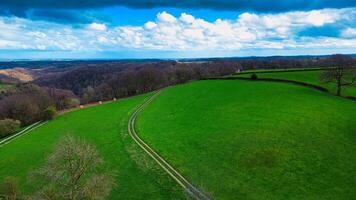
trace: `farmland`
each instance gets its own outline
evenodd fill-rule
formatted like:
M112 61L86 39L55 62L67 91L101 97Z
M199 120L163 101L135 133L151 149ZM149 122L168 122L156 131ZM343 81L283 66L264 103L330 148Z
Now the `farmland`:
M165 90L139 116L137 125L139 134L164 157L193 182L216 199L306 199L350 199L356 195L353 187L356 183L356 175L354 170L356 166L355 126L356 122L356 111L355 102L350 101L304 87L280 83L258 82L235 80L201 81L179 86Z
M64 114L42 126L0 148L0 180L7 176L13 176L19 180L21 188L27 193L31 193L34 190L26 180L31 171L41 165L46 157L53 151L54 144L61 138L68 134L84 139L95 145L105 161L105 167L116 173L117 184L111 194L111 199L139 199L143 196L149 199L179 199L184 197L184 193L164 174L163 174L151 160L143 154L127 134L127 125L128 117L132 110L145 99L148 95L143 95L119 101Z
M336 90L335 83L321 83L320 80L320 74L323 70L310 70L312 71L304 70L297 71L279 70L256 70L254 71L246 71L249 73L237 74L234 76L239 77L250 77L253 72L256 73L259 78L266 78L283 79L288 80L299 81L312 84L317 85L324 87L330 91L330 92L335 93ZM343 96L351 96L356 97L356 87L344 87L342 93Z
M356 0L296 0L292 1L240 0L104 0L100 1L86 0L73 1L49 0L0 0L0 200L356 200Z
M186 178L205 193L215 199L350 199L356 195L353 187L356 183L355 173L356 163L356 111L355 102L326 93L293 84L262 81L230 80L201 80L169 87L162 89L158 96L139 113L135 125L138 135ZM105 161L105 168L115 172L116 184L109 199L143 199L186 199L186 193L134 142L128 133L127 128L130 116L136 108L153 94L149 93L95 106L64 113L40 127L0 148L0 180L9 175L19 179L21 189L28 194L35 190L26 180L31 171L41 165L59 139L68 134L84 139L96 146ZM319 71L309 71L304 73L298 72L287 72L279 73L285 78L317 84L318 82L312 82ZM271 73L260 73L259 77L266 76Z

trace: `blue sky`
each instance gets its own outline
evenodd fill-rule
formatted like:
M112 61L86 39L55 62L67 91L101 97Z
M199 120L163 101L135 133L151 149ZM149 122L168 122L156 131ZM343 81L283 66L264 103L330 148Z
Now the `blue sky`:
M356 53L356 0L341 0L337 1L315 0L277 0L273 1L255 0L246 1L232 0L200 0L192 1L184 0L178 1L138 0L134 1L120 0L83 1L35 0L31 1L23 0L1 0L0 5L0 59L58 59L63 58L76 59L166 58L216 57L233 56L305 55L311 54Z

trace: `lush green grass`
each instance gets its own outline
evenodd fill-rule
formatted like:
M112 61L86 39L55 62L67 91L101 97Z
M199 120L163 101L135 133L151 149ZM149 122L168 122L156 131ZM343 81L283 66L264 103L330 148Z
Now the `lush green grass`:
M105 168L113 170L117 173L116 179L117 185L111 195L111 199L177 199L184 198L184 194L180 188L148 157L144 154L132 140L127 132L127 125L129 113L149 95L144 95L115 102L68 113L63 115L22 137L17 139L5 146L0 148L0 177L1 181L5 176L13 176L18 178L23 189L27 192L31 192L33 189L25 180L31 170L38 167L43 162L45 158L53 149L55 143L62 137L67 134L71 134L77 137L83 138L96 146L105 161Z
M282 72L275 72L274 70L270 70L270 73L258 73L258 71L255 72L257 72L257 76L261 78L272 78L283 79L299 81L313 84L322 86L328 89L331 93L336 93L336 85L335 83L331 83L325 84L326 83L321 83L319 78L322 71L321 70L317 71L300 71L290 72L286 71ZM344 96L352 96L356 97L356 87L354 86L352 87L343 87L342 94ZM250 77L252 75L250 74L238 74L234 76ZM267 72L269 71L264 70L263 72Z
M152 146L189 179L209 193L216 199L354 199L356 195L356 102L340 98L307 88L290 84L236 80L215 80L213 81L200 81L174 87L165 90L139 115L137 127L141 136Z

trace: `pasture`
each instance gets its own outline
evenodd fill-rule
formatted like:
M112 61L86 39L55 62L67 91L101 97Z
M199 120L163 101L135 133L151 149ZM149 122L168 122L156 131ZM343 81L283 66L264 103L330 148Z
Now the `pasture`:
M299 71L289 71L295 69L291 69L289 70L263 70L247 71L247 73L237 74L233 76L240 77L250 77L253 71L254 72L255 72L258 77L261 78L270 78L281 79L297 81L308 83L316 85L321 86L327 89L332 93L336 94L336 88L335 83L322 83L320 80L320 74L323 70L314 70L310 71L302 69ZM346 87L343 87L342 94L342 96L351 96L356 97L356 87L354 86L350 86Z
M308 88L291 84L262 81L230 80L207 80L192 82L163 89L161 93L138 115L136 126L138 135L189 180L214 199L352 199L356 194L353 186L356 185L356 109L355 102ZM30 172L42 164L60 138L68 134L84 139L95 145L105 161L105 170L115 171L117 183L109 199L186 199L186 194L156 163L141 150L128 134L127 127L130 116L137 106L153 94L146 94L62 114L53 120L4 146L0 147L0 179L11 175L19 180L21 188L26 194L34 191L34 186L26 181ZM260 73L259 77L269 77L303 81L315 84L319 71L302 72Z
M17 178L24 193L31 193L34 189L31 184L26 181L29 174L32 170L38 168L44 160L53 150L54 144L65 135L69 134L79 138L82 138L95 145L105 162L105 168L116 173L116 185L109 199L142 199L143 196L149 199L180 199L184 198L184 194L180 188L163 172L157 167L153 161L142 152L132 140L127 132L127 124L129 116L136 106L143 102L150 94L145 95L129 98L106 104L66 113L38 128L0 148L0 180L9 175Z
M258 82L239 80L211 80L209 81L199 81L166 89L139 115L137 125L139 135L154 148L185 176L215 199L352 199L356 194L354 187L356 180L356 107L354 102L304 87L282 83Z

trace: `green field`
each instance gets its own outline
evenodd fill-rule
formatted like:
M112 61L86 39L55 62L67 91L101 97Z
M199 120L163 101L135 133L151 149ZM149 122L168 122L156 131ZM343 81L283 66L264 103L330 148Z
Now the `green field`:
M148 157L140 150L127 133L127 124L129 115L140 102L150 95L145 95L126 99L115 102L68 113L64 114L18 139L0 148L0 180L7 176L13 176L17 178L21 184L21 188L27 193L33 190L26 181L28 172L42 164L44 159L53 149L54 144L62 137L67 134L71 134L77 137L84 138L89 142L95 145L106 162L104 167L115 171L117 181L117 185L111 195L111 199L142 199L142 197L149 199L180 199L185 198L184 194L180 188Z
M258 82L239 80L213 80L209 81L199 81L166 89L139 115L137 125L138 131L145 141L153 147L189 179L194 183L202 188L215 199L353 199L356 195L356 106L355 102L303 87L284 83Z
M138 133L144 140L194 184L216 199L352 199L356 194L354 187L356 183L356 102L304 87L285 83L277 83L261 81L231 80L206 80L165 88L154 101L139 114L136 126ZM29 172L41 165L53 149L56 142L65 135L69 134L85 139L96 146L106 162L104 168L110 169L116 172L117 183L109 199L183 199L187 196L176 183L133 142L127 131L128 118L138 105L152 94L147 94L63 114L57 118L0 148L0 180L9 175L16 177L25 193L31 193L34 189L26 180ZM311 77L302 76L307 82Z
M321 86L327 88L330 92L335 93L336 93L336 88L335 83L321 83L319 79L321 71L322 70L314 71L302 71L304 70L293 72L288 72L288 70L280 72L276 72L275 70L262 70L260 71L256 70L251 72L256 72L257 76L260 78L273 78L291 80L299 81L308 83ZM342 94L344 96L352 96L356 97L356 87L354 86L352 87L343 87ZM241 77L249 77L252 75L250 74L243 73L241 74L237 74L234 76ZM251 71L246 71L249 72Z

